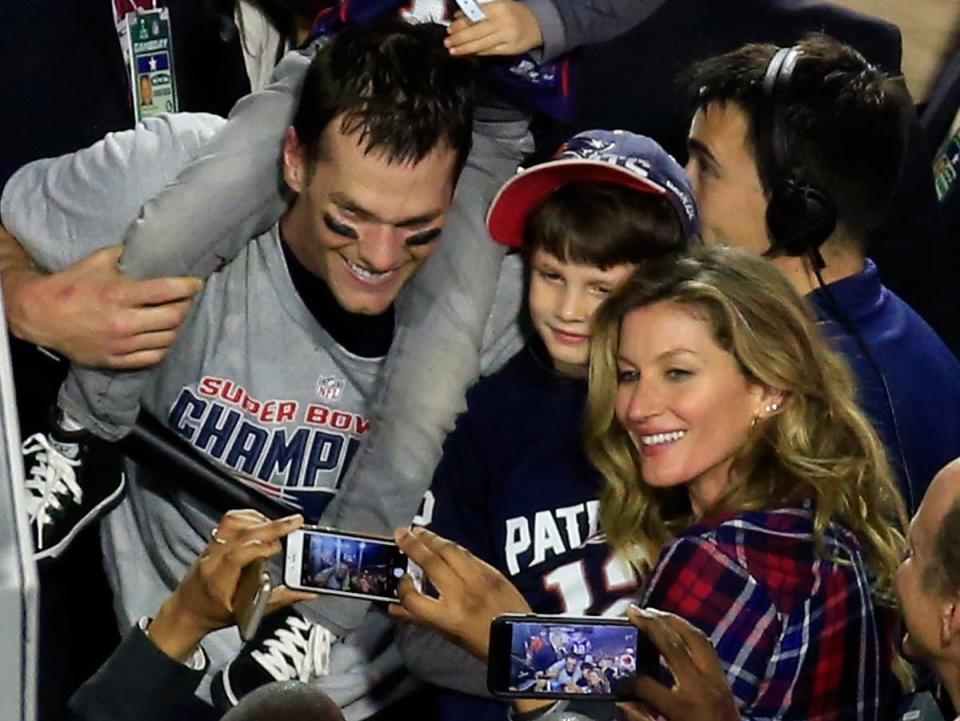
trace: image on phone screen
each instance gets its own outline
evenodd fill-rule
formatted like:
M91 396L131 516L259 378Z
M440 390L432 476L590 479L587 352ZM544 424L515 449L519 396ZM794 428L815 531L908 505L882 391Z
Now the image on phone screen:
M488 683L492 692L499 695L554 698L589 697L598 700L615 699L618 683L622 678L639 673L654 673L659 656L639 630L624 619L578 622L560 617L544 617L540 620L529 616L524 620L504 621L502 616L494 622L491 637L491 654Z
M327 530L301 529L288 536L285 569L285 581L288 586L303 590L362 598L370 600L394 601L397 597L396 589L399 581L407 571L408 559L390 539Z

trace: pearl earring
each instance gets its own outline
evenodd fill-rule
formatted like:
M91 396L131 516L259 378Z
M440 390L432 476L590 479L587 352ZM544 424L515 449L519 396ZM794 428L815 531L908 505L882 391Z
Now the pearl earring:
M764 407L764 411L769 414L774 413L780 409L780 402L774 402L769 404Z

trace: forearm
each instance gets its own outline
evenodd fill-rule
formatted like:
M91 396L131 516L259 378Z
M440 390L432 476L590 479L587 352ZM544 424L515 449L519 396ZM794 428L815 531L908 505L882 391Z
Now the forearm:
M412 675L433 684L461 692L481 696L489 696L486 686L486 668L484 664L462 649L435 632L422 627L411 625L403 625L397 628L396 642L405 665Z
M127 721L165 720L182 716L190 703L197 703L192 696L203 677L203 670L191 668L162 654L144 631L135 627L128 634L118 648L103 665L70 699L69 706L74 718L90 721Z
M563 39L561 47L550 48L545 31L544 36L545 42L544 46L545 56L549 58L581 46L601 43L629 30L645 19L664 4L665 0L526 0L527 4L540 19L541 13L546 17L550 16L550 9L543 6L553 6L553 10L559 17L563 26Z
M0 281L2 285L4 306L9 327L14 336L23 340L45 346L51 345L49 336L38 319L35 311L42 296L42 282L45 276L36 266L16 238L0 224Z
M177 610L173 596L165 601L156 617L151 623L148 630L150 639L157 648L170 658L184 664L192 655L208 631L190 622Z
M526 5L536 18L543 40L541 61L551 61L571 48L567 41L567 33L564 18L560 13L554 0L525 0Z
M110 134L94 145L71 154L33 162L19 169L6 184L0 197L0 220L39 265L49 271L63 270L98 250L121 243L125 228L138 216L145 201L163 189L195 155L198 149L223 123L222 119L207 115L180 113L149 118L131 130Z

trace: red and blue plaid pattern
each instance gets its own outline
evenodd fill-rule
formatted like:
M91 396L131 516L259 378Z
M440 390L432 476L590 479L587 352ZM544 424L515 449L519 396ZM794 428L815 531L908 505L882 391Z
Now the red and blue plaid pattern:
M643 604L680 615L707 634L717 651L743 718L818 721L874 721L886 715L900 688L891 672L891 630L876 610L856 539L851 532L832 524L825 531L821 552L814 543L812 510L808 507L751 512L713 519L691 528L666 546L651 577Z

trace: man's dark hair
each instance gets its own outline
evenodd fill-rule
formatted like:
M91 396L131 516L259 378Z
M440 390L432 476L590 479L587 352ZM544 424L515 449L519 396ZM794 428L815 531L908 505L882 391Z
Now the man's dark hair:
M457 151L457 175L462 168L470 149L473 107L476 101L473 63L451 57L442 43L447 34L442 26L431 24L413 25L396 21L367 26L348 27L319 49L306 74L293 126L311 161L324 157L323 132L335 118L340 118L340 131L348 135L357 133L366 153L381 152L390 163L417 163L442 143Z
M530 253L540 248L566 262L581 263L606 268L623 263L635 263L685 250L686 242L676 208L664 197L609 183L582 182L568 184L553 192L530 213L525 228L526 247Z
M879 225L896 184L903 151L902 116L903 98L893 82L872 66L855 50L824 34L812 34L797 44L802 52L793 71L788 91L778 97L789 148L786 170L799 180L810 182L824 190L836 203L839 223L846 228L851 238L862 245L870 231ZM687 85L702 110L713 104L734 103L746 112L749 124L748 139L764 189L769 190L779 179L771 142L772 104L762 88L767 67L778 48L768 44L748 44L737 50L695 64L687 74Z
M951 597L960 592L960 499L956 499L946 514L934 535L932 547L932 559L926 569L924 581L925 585L939 595L945 597Z

